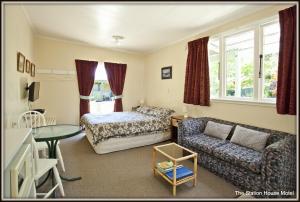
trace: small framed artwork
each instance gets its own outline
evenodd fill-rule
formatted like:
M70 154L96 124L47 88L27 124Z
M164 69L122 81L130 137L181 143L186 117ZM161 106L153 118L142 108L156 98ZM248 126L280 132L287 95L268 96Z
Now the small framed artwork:
M165 67L161 68L161 79L172 79L172 66L167 66L169 67Z
M24 73L22 72L24 72L25 62L25 57L22 53L18 52L17 57L17 71Z
M26 60L26 72L29 73L30 73L30 69L31 67L30 66L31 64L29 60L27 58Z
M31 65L30 72L32 77L36 76L35 75L35 64L31 63Z

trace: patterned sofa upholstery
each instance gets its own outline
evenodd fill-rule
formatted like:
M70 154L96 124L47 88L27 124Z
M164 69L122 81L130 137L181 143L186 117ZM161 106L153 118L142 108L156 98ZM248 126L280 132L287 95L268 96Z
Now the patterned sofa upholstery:
M254 193L254 197L261 198L283 198L296 196L296 136L288 133L236 123L208 117L200 118L189 118L178 123L178 144L188 148L198 153L198 163L205 168L229 181L244 191L249 191ZM230 142L232 136L236 125L263 132L270 133L266 146L263 152L259 152ZM204 134L203 132L208 121L212 121L234 126L231 131L226 140L218 139Z

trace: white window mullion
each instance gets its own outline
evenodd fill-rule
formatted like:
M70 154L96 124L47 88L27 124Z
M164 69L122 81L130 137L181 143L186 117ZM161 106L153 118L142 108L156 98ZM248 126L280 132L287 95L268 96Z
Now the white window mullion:
M261 87L261 80L259 77L260 60L261 48L261 31L259 27L260 26L256 26L255 30L254 45L254 100L261 100L261 94L262 96Z

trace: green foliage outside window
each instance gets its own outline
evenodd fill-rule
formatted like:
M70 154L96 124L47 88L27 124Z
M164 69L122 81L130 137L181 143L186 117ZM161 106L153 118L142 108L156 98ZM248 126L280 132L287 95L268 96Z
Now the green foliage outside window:
M237 95L237 96L246 97L253 97L254 74L254 69L253 64L252 64L247 61L243 61L249 59L247 58L242 58L244 57L239 58L238 55L239 49L233 49L226 52L226 80L226 96L235 96L235 91L237 72L238 66L240 62L242 65L240 68L240 81L241 95ZM250 49L250 53L252 50ZM245 50L245 51L249 51L249 50Z
M264 55L263 62L264 60L264 88L263 86L264 92L263 92L264 97L269 98L276 98L277 84L277 77L278 59L278 53L272 53Z
M109 84L107 80L96 80L94 83L93 89L92 91L92 95L95 101L98 102L107 101L111 101L113 96L113 95L110 88Z
M219 66L219 55L217 54L213 54L215 55L210 55L210 59L209 57L210 63L209 62L210 68L210 73L209 71L210 77L210 93L211 97L218 97L219 95L219 80L218 76Z
M237 59L236 61L237 55L237 49L233 49L226 52L226 62L227 60L226 67L226 96L235 96L235 85L236 71Z

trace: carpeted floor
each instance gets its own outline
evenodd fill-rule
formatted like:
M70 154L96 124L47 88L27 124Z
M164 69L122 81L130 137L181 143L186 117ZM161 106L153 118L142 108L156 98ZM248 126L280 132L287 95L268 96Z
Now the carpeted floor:
M151 167L152 159L152 149L153 145L105 154L100 155L95 153L84 134L81 134L74 137L61 141L61 149L64 159L66 169L65 173L61 172L62 175L70 177L81 176L81 180L71 182L63 181L64 190L66 194L66 198L174 198L172 195L172 186L158 175L154 177ZM236 198L235 190L240 190L223 179L198 166L198 171L197 186L193 187L191 182L177 186L177 198L230 198ZM47 183L41 187L38 191L42 191L51 183ZM165 144L165 142L158 144Z

